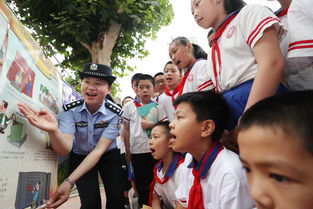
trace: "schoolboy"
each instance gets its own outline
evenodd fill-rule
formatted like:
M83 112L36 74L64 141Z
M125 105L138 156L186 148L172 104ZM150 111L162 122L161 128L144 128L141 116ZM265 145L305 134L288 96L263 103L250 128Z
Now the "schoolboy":
M149 143L149 147L152 155L154 159L159 161L154 168L154 178L150 186L150 195L151 205L153 209L162 208L170 209L171 208L175 208L177 201L175 196L175 192L181 180L181 175L183 172L183 168L182 163L184 162L184 158L182 154L173 151L169 145L169 141L171 137L170 132L169 124L168 120L163 122L159 122L154 125L152 129L151 138Z
M164 74L163 72L159 72L154 75L155 84L155 88L154 99L155 97L157 102L158 100L158 96L159 96L164 93L164 92L166 88L165 80L164 78Z
M238 157L235 153L225 148L218 142L226 126L229 111L226 103L222 97L213 92L205 91L203 92L195 92L183 94L175 100L174 105L177 105L175 119L170 124L172 138L170 142L173 150L177 152L188 152L185 161L187 168L185 169L181 183L176 191L176 196L178 200L178 208L208 208L247 209L253 207L253 202L249 194L246 183L245 175Z
M158 103L162 105L169 120L169 121L173 121L175 113L175 109L173 105L174 100L177 98L180 88L179 87L180 81L182 77L182 70L177 67L172 61L168 61L165 65L163 72L164 72L164 77L166 85L166 87L165 92L158 97Z
M138 99L138 96L137 89L138 91L137 86L138 78L143 74L141 73L137 73L133 75L131 79L131 86L135 94L135 99Z
M154 89L154 80L152 76L144 74L139 77L137 83L137 90L139 101L135 100L126 104L123 109L124 111L123 117L124 139L127 162L131 162L134 168L134 172L136 177L136 186L138 194L138 201L140 205L148 205L149 185L153 178L153 169L155 162L150 153L149 144L149 139L148 134L155 122L168 120L162 107L153 101L152 100ZM149 113L144 116L140 113L141 109ZM147 109L147 107L151 107L151 109Z
M119 130L121 110L119 107L105 98L111 90L115 78L112 74L112 69L106 65L91 63L86 63L83 68L83 72L79 72L79 75L82 80L81 87L81 93L84 99L65 105L64 110L59 117L59 123L51 112L44 110L37 111L25 104L18 104L19 109L31 124L42 130L47 131L51 140L52 149L59 154L64 155L70 154L70 175L59 187L52 197L45 204L50 208L56 208L69 198L70 192L75 182L80 197L81 209L101 209L101 199L98 180L98 172L100 173L106 192L106 208L115 209L120 209L124 208L122 200L123 198L120 155L119 151L116 147L116 140Z
M313 90L308 91L290 92L285 94L274 96L261 101L250 108L246 112L242 117L240 122L238 139L240 150L240 158L245 169L251 194L256 203L257 208L262 209L295 209L293 208L309 209L313 209L313 132Z

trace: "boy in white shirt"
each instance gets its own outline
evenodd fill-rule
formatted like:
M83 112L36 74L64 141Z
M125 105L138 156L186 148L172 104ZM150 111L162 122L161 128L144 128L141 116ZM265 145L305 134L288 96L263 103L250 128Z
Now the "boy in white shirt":
M156 103L151 99L154 92L154 80L152 76L143 73L138 79L136 84L137 88L138 98L133 101L126 104L123 109L124 113L123 112L124 141L125 145L126 157L127 162L131 162L133 166L136 179L136 186L138 194L138 201L140 205L148 205L149 188L148 188L153 178L153 169L155 162L150 153L149 144L149 134L152 127L156 122L168 120L162 107ZM147 114L142 114L142 112L149 113Z
M313 124L313 90L308 91L297 91L271 97L257 103L247 110L240 120L239 129L238 141L240 149L240 158L247 175L249 189L258 209L313 209L313 203Z
M182 163L184 162L184 158L182 154L173 151L169 145L169 141L171 137L170 133L169 122L165 121L156 123L152 129L151 138L149 144L153 158L160 161L155 165L154 170L154 178L150 186L150 193L149 202L153 209L171 209L175 207L177 203L175 192L180 182L183 169Z
M226 126L229 111L226 103L222 97L213 92L205 91L203 92L195 92L183 94L175 100L174 105L177 105L175 118L170 124L172 138L170 141L173 150L177 152L189 152L188 157L186 155L185 164L189 166L185 169L181 183L176 191L176 196L178 200L178 204L176 208L203 209L246 209L253 208L253 202L249 194L246 183L245 175L237 154L225 148L218 142Z

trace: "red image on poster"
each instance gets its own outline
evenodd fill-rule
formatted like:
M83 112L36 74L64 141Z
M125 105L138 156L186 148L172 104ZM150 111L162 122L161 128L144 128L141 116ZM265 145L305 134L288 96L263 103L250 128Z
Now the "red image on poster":
M11 82L11 85L16 88L19 92L21 92L30 97L32 97L34 80L35 80L35 74L28 65L26 60L23 58L19 52L17 52L15 58L10 67L8 72L7 77Z

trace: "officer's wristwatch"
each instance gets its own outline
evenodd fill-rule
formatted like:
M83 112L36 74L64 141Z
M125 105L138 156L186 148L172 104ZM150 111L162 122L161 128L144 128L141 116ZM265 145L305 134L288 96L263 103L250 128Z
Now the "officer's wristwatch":
M71 186L71 188L73 188L75 183L69 178L66 178L64 181L68 182Z

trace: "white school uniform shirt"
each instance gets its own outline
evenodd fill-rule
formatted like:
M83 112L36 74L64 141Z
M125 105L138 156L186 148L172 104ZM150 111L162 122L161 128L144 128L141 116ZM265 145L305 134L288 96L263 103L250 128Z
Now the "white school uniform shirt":
M202 193L204 208L207 209L250 209L254 207L254 204L247 187L246 177L239 159L238 155L231 151L224 148L218 155L214 161L205 179L201 179L200 183L202 188ZM178 188L175 193L178 201L184 208L188 208L189 192L193 184L194 177L192 173L192 168L184 167L182 180ZM189 165L192 161L192 156L188 153L185 158L185 165Z
M170 179L165 183L164 184L160 184L157 182L155 182L154 189L154 193L160 197L163 201L166 209L174 208L177 204L177 200L175 194L176 189L177 189L179 184L180 184L183 172L185 170L184 166L187 166L183 163L181 163L176 169L174 173ZM158 178L162 179L164 178L164 174L162 173L163 167L159 172L157 169L157 174Z
M285 74L288 84L290 90L302 90L313 89L313 34L313 8L311 0L295 0L292 1L287 14L289 42Z
M278 17L283 25L283 27L281 27L279 32L280 44L281 51L284 58L286 58L287 57L289 41L289 33L288 25L287 14L284 15L279 17Z
M139 114L136 106L134 102L129 102L124 106L123 111L123 120L124 120L130 123L130 150L132 154L148 153L152 151L149 148L149 139L146 133L143 129L141 125L141 118ZM162 106L158 104L157 105L158 117L158 121L163 121L167 120L167 117Z
M213 77L210 76L208 72L210 71L209 67L206 60L198 60L193 66L188 76L184 85L182 93L202 91L215 89L212 80Z
M174 120L175 113L175 109L173 105L172 97L167 95L164 93L159 96L158 102L164 109L166 116L167 114L168 119L170 122ZM178 94L176 94L175 96L174 94L174 99L176 99Z
M219 91L222 92L230 89L246 81L253 79L256 75L258 68L258 66L252 50L256 43L262 36L264 31L271 26L274 25L278 32L282 26L279 19L268 9L261 5L254 4L250 4L241 9L241 10L233 20L228 24L223 33L217 42L220 50L221 58L221 68L219 68L217 55L216 58L217 71L219 75L217 84L214 76L213 65L211 58L212 50L209 51L208 56L208 64L213 69L208 72L213 79L214 86L218 86Z
M295 57L300 57L313 56L313 4L312 0L293 0L289 8L287 16L288 20L289 30L289 41L290 39L289 47L288 58ZM302 41L308 41L306 43ZM300 48L305 47L307 48Z

